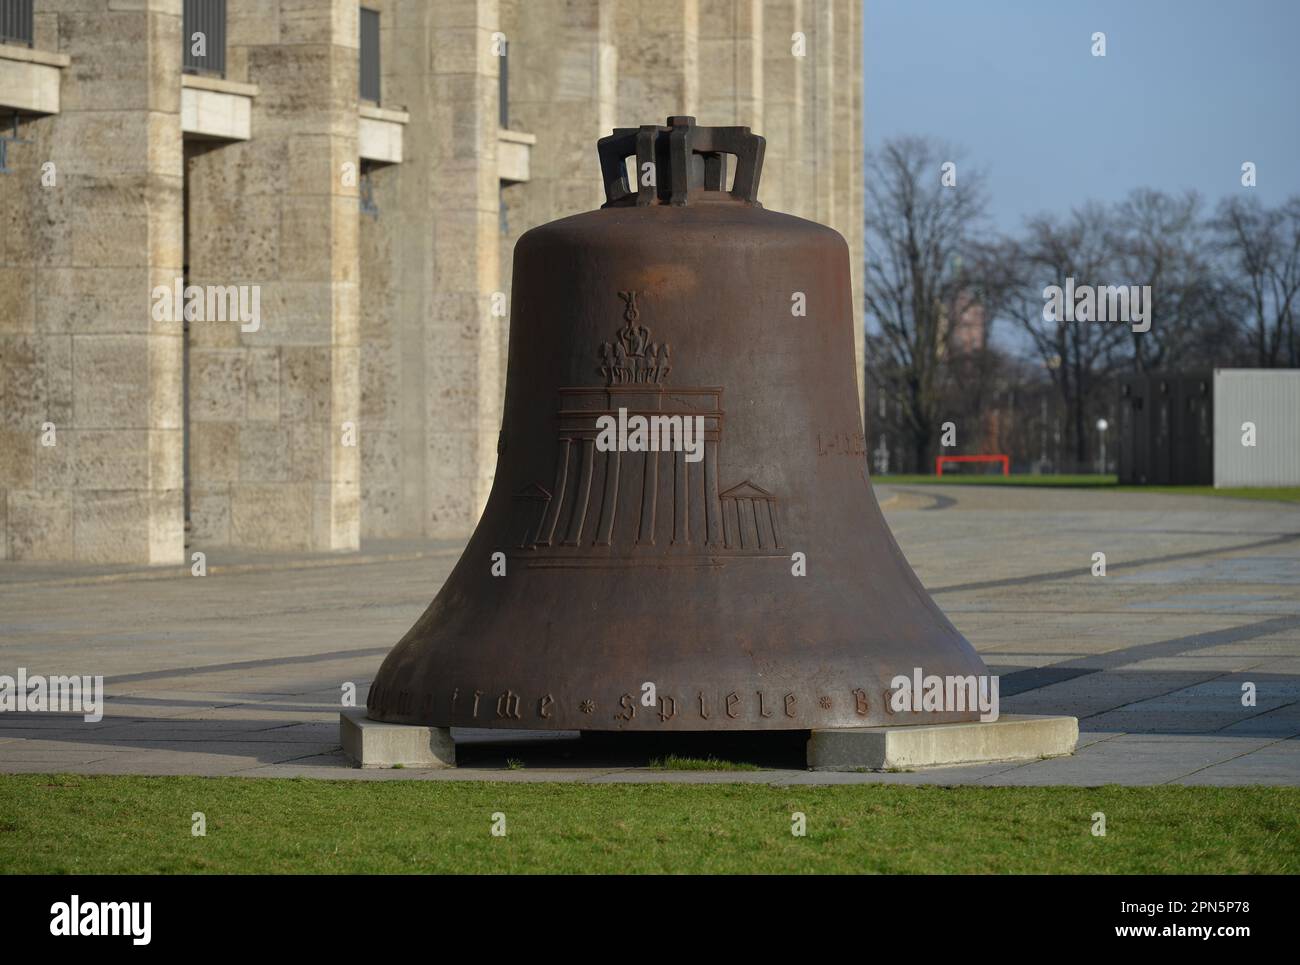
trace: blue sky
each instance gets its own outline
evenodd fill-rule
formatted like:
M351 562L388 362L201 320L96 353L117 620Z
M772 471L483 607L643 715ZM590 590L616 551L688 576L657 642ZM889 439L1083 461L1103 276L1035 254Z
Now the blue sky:
M1088 199L1117 200L1139 185L1173 192L1194 188L1212 203L1227 194L1240 191L1241 162L1254 161L1258 170L1257 197L1272 206L1300 189L1300 0L866 0L864 21L865 131L867 150L898 134L930 135L964 148L965 163L983 168L988 174L993 225L1006 232L1018 229L1024 217L1042 211L1062 213ZM1092 57L1090 37L1097 31L1106 32L1106 57Z

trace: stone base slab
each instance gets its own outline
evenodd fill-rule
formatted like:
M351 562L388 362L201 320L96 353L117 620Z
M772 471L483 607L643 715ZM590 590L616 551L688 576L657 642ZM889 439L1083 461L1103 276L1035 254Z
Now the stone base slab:
M1003 715L997 721L925 725L813 730L807 745L807 766L814 770L876 770L913 769L963 764L1026 760L1072 755L1078 738L1078 718L1057 716Z
M456 766L455 746L449 728L385 723L368 719L365 708L346 708L340 714L340 737L344 752L359 768L390 768L398 766L413 768L447 768Z

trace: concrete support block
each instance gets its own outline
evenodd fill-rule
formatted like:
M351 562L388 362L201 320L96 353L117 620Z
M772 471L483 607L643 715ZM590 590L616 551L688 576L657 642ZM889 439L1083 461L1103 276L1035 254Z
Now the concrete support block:
M807 765L812 770L882 770L907 769L1002 761L1034 760L1073 754L1078 735L1077 718L1059 716L1003 715L997 721L908 726L889 726L865 728L841 728L812 731L807 747Z
M349 708L342 711L340 717L340 737L344 752L359 768L390 768L399 765L412 768L446 768L455 766L455 748L449 728L384 723L368 719L365 708Z
M59 114L61 70L69 65L71 59L66 55L56 54L0 43L0 107L46 114Z

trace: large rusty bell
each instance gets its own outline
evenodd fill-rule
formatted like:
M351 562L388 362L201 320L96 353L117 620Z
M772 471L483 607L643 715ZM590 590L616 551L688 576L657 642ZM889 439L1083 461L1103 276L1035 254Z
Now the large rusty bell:
M523 234L516 247L504 417L495 479L483 516L457 565L431 605L384 660L368 694L368 716L379 721L455 726L597 731L799 730L977 719L979 711L927 713L891 710L887 696L895 675L985 675L984 663L933 602L897 547L872 494L856 388L849 255L845 240L829 227L763 209L756 199L765 141L743 127L698 127L690 117L671 117L666 125L617 130L598 144L608 202L600 209L549 223ZM629 185L626 161L635 155L636 186ZM736 158L728 191L727 156Z

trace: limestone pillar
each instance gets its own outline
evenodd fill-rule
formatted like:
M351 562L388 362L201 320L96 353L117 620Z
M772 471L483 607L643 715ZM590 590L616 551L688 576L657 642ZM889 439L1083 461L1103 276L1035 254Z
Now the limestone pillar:
M182 559L181 326L152 320L150 293L154 285L169 282L181 269L180 0L111 4L50 0L39 5L36 40L39 48L71 57L61 85L61 113L19 123L20 142L9 145L10 173L0 177L0 536L0 556L18 560L72 560L89 563L179 563Z
M348 445L359 435L359 349L357 163L358 6L345 0L270 3L233 0L228 5L228 60L235 79L257 85L250 141L187 149L187 255L190 285L256 286L260 299L260 324L254 332L238 324L208 320L190 325L189 382L191 516L195 544L263 550L347 550L359 546L359 445Z

